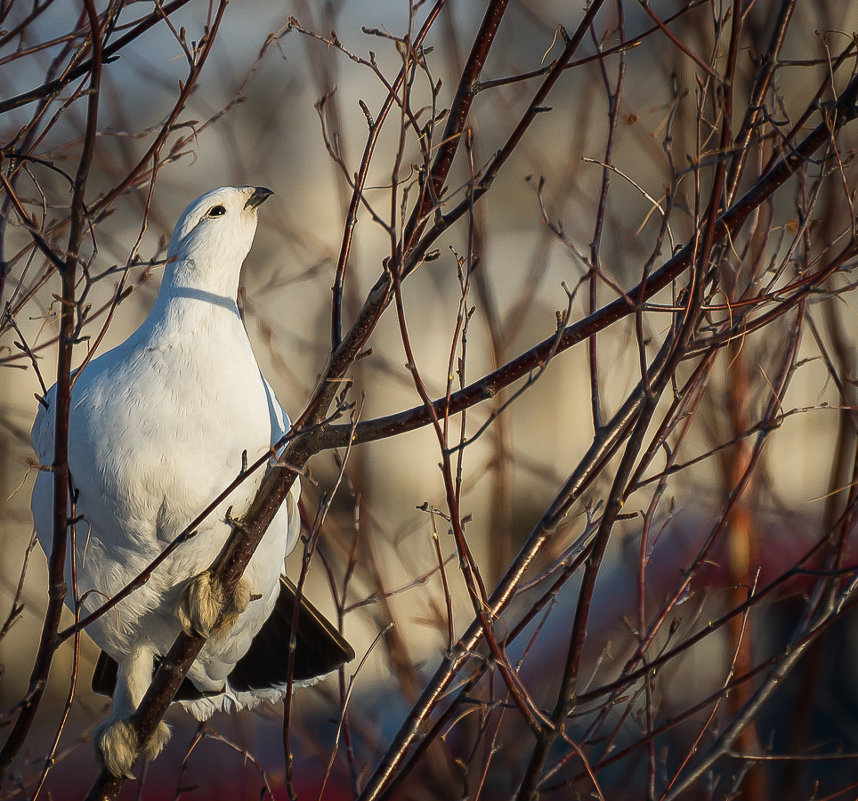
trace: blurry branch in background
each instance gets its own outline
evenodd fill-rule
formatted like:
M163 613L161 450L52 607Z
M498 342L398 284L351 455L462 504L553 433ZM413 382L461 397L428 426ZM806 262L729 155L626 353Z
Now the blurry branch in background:
M235 96L203 125L181 121L221 30L227 3L173 2L119 25L120 1L100 13L91 0L67 38L44 44L58 51L41 85L0 102L0 116L36 104L32 118L3 140L1 244L4 309L0 336L16 336L14 360L39 373L37 355L18 323L56 273L60 276L59 315L54 529L48 607L27 695L3 719L15 717L0 754L4 774L25 746L57 647L146 581L157 562L89 617L60 632L70 485L66 450L74 349L100 312L107 316L84 361L92 356L128 291L125 280L145 229L158 175L185 153L191 139L238 104L266 52L299 35L314 49L322 141L341 178L342 228L333 262L326 364L282 451L212 568L229 596L295 479L322 451L337 450L337 476L323 493L305 544L299 592L312 559L321 560L340 616L375 602L390 615L377 557L360 553L362 500L349 475L354 448L432 427L445 507L419 506L431 515L437 563L411 585L436 577L442 586L440 663L428 678L410 664L397 668L410 707L391 742L370 742L353 701L354 678L340 672L339 719L322 789L334 774L342 738L352 797L367 801L394 798L413 781L442 798L455 777L461 797L489 796L493 769L503 773L503 796L529 800L568 791L609 797L612 765L632 765L648 799L692 797L716 770L724 771L724 797L764 798L774 793L760 711L811 647L855 606L855 576L848 559L858 497L854 377L846 329L834 308L856 285L838 283L858 258L851 148L842 144L844 127L858 115L858 76L843 76L856 54L855 41L815 62L792 66L781 58L797 4L771 2L771 30L764 36L749 4L685 4L669 17L647 3L632 23L630 3L592 0L572 30L542 22L545 11L525 2L528 12L491 0L471 31L458 26L446 0L409 5L404 34L369 25L363 31L396 53L399 69L391 79L374 52L365 57L319 26L290 16L264 43ZM534 221L548 246L557 243L582 269L550 336L518 346L519 320L531 305L527 283L505 317L499 267L487 258L500 226L488 201L497 179L532 139L535 120L564 102L582 117L594 101L561 95L562 81L591 65L606 112L584 162L601 170L580 250L546 193L546 177L535 178ZM514 551L511 520L487 569L468 531L466 451L488 430L494 435L491 495L509 515L513 429L505 429L512 410L567 350L587 342L589 445ZM839 395L839 432L824 520L813 542L775 576L759 576L764 452L788 418L803 411L784 406L811 338ZM189 68L152 140L95 195L88 176L98 157L104 67L155 25L169 29ZM620 160L636 98L629 61L649 46L666 49L659 78L671 88L658 154L665 179L660 198ZM676 478L713 457L720 468L720 493L698 539L667 586L652 590L652 552L675 516ZM378 323L390 305L415 400L413 407L366 420L353 382L372 356ZM440 386L417 352L420 313L408 290L417 267L441 273L446 245L453 254L456 282L446 314L453 321ZM98 227L118 202L146 186L146 220L111 301L93 314L88 291L112 272L93 273ZM634 524L634 609L616 655L594 622L611 547L631 520ZM132 721L140 743L152 734L206 640L182 633L162 661ZM367 73L385 92L378 109L357 100L366 125L357 167L351 164L331 73L319 74L325 56ZM514 13L549 29L560 54L548 64L495 79L485 74ZM692 700L662 701L664 675L696 646L728 632L720 685ZM770 654L751 647L767 602L799 581L809 582L788 638ZM72 177L38 149L57 122L78 100L87 110ZM354 252L362 217L382 232L387 250L380 273L361 302ZM718 614L682 622L679 610L720 560L726 565ZM521 93L505 122L491 121L499 144L484 161L480 103L505 91ZM353 521L346 553L326 548L336 491L351 497ZM824 80L790 98L790 120L777 81L779 69L812 70L822 64ZM634 370L630 387L604 355L608 336L625 324ZM73 188L67 216L51 220L49 196L36 177L42 168ZM491 355L478 378L469 377L478 308L486 319ZM451 92L433 70L442 19L457 76ZM635 234L613 181L638 189L648 215ZM193 43L173 17L184 5L207 9L203 34ZM285 789L295 799L291 697L284 708ZM46 783L74 695L77 668L36 792ZM115 798L126 780L101 772L88 798ZM529 673L542 630L552 628L554 660ZM454 557L470 611L465 625L454 619ZM47 6L38 6L0 41L20 40ZM244 754L240 745L201 726L185 757L206 737ZM7 234L12 221L30 237L27 245L10 255ZM363 602L348 602L349 590L362 581L378 589ZM575 598L563 621L550 612L569 591ZM623 235L625 271L608 250ZM710 442L702 454L689 455L701 428ZM0 638L20 613L20 586ZM568 193L579 159L566 176L550 176ZM404 645L388 649L390 664L408 659ZM269 796L274 792L263 767L249 755ZM488 402L492 409L475 423L466 413ZM160 559L194 534L192 522ZM20 191L25 179L38 189L38 202ZM584 508L583 532L569 514ZM324 20L336 19L336 4L328 3ZM753 52L751 72L740 55ZM5 287L14 266L17 287ZM785 224L782 206L796 212Z

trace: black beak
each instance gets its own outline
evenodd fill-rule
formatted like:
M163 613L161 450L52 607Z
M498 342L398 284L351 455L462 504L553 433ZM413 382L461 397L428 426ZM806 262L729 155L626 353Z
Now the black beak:
M262 204L267 198L274 194L273 190L263 187L255 187L253 192L245 204L245 208L255 208Z

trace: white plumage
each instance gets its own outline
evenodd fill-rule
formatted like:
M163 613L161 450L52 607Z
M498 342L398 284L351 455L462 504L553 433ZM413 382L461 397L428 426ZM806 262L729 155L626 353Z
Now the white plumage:
M163 279L154 307L142 325L121 345L91 361L75 378L70 419L69 464L77 499L76 549L77 588L85 615L132 581L248 464L265 454L289 429L290 421L258 367L236 305L240 269L254 239L258 207L272 192L254 187L224 187L201 196L184 211L172 235ZM204 520L197 533L153 573L150 580L86 630L118 667L113 710L95 737L101 761L116 775L129 772L139 749L126 722L150 683L155 660L166 653L183 626L210 636L187 676L204 697L181 702L201 720L220 708L229 710L283 697L287 649L282 649L283 678L261 687L232 687L228 678L272 612L283 587L284 558L296 544L300 530L297 480L245 570L227 625L209 631L222 607L205 574L229 535L228 508L236 518L247 509L264 475L261 469L243 483ZM40 471L31 504L39 538L47 549L51 540L52 474ZM50 390L33 426L32 439L42 465L52 463L55 387ZM157 754L170 735L164 724L143 749L149 758ZM349 646L341 640L341 656L332 667L351 657Z

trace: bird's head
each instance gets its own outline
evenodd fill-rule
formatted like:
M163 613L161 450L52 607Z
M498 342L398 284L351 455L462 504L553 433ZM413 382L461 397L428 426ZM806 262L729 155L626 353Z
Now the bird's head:
M251 247L257 226L257 208L274 192L264 187L243 186L239 187L222 187L211 191L194 200L184 211L174 229L169 245L167 273L165 277L180 285L226 293L237 287L240 268Z

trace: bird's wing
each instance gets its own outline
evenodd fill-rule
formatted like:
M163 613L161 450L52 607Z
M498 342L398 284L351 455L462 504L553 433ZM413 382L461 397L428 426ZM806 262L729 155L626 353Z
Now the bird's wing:
M39 469L37 474L31 498L31 509L36 530L40 543L47 554L51 554L53 526L52 504L53 494L53 474ZM52 464L54 457L54 436L55 406L53 402L56 394L54 387L45 396L46 405L41 402L31 431L31 441L40 465L47 466Z
M56 388L52 387L45 396L45 403L40 403L31 432L31 441L41 464L49 464L53 460L55 411L53 402L56 394Z
M272 387L263 374L262 379L268 403L272 434L272 444L279 442L288 432L291 427L291 422L287 414L280 404ZM282 453L283 445L277 451L278 458Z
M272 434L272 444L279 442L289 431L291 427L291 422L288 415L279 403L272 387L263 374L262 378L268 402ZM288 520L287 545L286 552L288 555L297 543L301 529L301 520L298 507L301 491L300 478L296 478L285 501L287 509ZM277 448L277 457L281 456L285 446Z

